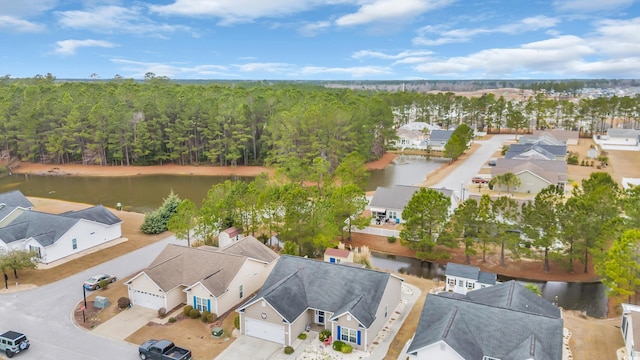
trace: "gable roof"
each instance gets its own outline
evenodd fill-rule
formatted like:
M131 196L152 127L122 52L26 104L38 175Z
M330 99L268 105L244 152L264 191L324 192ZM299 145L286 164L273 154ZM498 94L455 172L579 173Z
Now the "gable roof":
M609 137L626 138L636 138L640 135L640 131L633 129L608 128L607 133L608 138Z
M453 133L453 130L439 130L435 129L430 132L429 138L430 142L444 142L448 141L451 137Z
M551 145L561 145L565 142L559 140L553 136L546 134L542 134L538 135L524 135L518 138L518 144L533 144L535 143Z
M254 237L249 235L222 248L216 250L224 253L244 256L269 263L277 259L279 255L270 248Z
M496 283L497 277L496 273L485 272L481 271L478 267L473 266L454 263L449 262L446 266L446 270L445 275L449 276L453 276L476 280L482 283L494 285Z
M499 175L509 172L511 172L517 175L523 172L528 171L542 178L551 184L555 184L567 180L567 165L565 161L553 160L534 160L512 159L498 158L496 162L496 166L492 167L491 172L492 176Z
M69 218L90 220L96 222L107 225L114 225L123 221L115 215L110 211L101 205L97 205L92 207L76 211L71 211L60 214L61 215Z
M7 192L0 194L0 204L8 205L18 207L28 208L32 208L33 204L28 200L20 190L15 190Z
M405 185L395 185L390 188L378 186L369 205L371 207L386 209L401 210L408 204L415 192L416 192L422 188L420 187ZM448 198L452 197L453 191L448 189L442 188L441 189L431 188L441 193Z
M262 299L267 302L290 323L308 308L318 309L330 312L335 316L339 316L347 312L357 319L361 325L368 329L375 320L375 315L391 275L383 272L331 263L305 258L286 255L282 255L255 298L241 307L240 310ZM339 285L340 279L348 279L348 286Z
M54 243L81 219L72 218L35 211L25 211L0 230L0 239L6 243L32 238L45 247Z
M350 254L350 251L345 249L341 249L327 248L324 253L325 255L339 257L344 258L348 258Z
M233 227L231 227L221 232L227 233L229 237L233 237L242 234L242 229L240 229Z
M464 296L457 294L444 293L428 295L418 325L414 338L407 352L413 354L425 347L438 341L444 341L465 359L480 359L484 356L490 356L503 360L542 359L558 360L562 358L563 324L559 309L516 282L509 282L473 291Z
M546 136L546 137L556 139L561 142L564 143L571 139L574 140L578 140L580 132L576 130L577 131L569 130L562 130L555 129L551 130L534 130L533 135L537 137L541 137Z
M567 146L563 144L564 145L553 145L538 143L527 143L525 144L511 144L505 156L507 158L512 158L517 155L531 151L534 151L544 155L549 158L553 159L560 156L566 156L567 150Z
M166 292L180 285L190 286L198 282L202 283L214 296L218 296L225 292L231 282L247 259L247 257L233 254L172 244L168 244L144 271L162 290Z

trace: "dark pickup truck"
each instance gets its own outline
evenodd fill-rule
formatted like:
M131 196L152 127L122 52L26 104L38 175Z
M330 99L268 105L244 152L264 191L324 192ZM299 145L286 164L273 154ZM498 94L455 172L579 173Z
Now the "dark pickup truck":
M141 360L188 360L192 359L192 355L191 351L177 346L171 341L167 340L152 340L154 339L145 341L139 348L139 355Z

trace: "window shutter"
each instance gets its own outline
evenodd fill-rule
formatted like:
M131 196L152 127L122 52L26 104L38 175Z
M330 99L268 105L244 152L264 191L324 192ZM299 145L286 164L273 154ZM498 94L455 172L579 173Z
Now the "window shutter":
M210 299L207 299L207 311L211 312L211 303Z
M196 299L197 301L196 296L193 296L193 308L196 309L197 309L197 304Z
M337 340L341 340L341 327L339 326L337 326Z
M357 345L361 345L361 331L357 331Z

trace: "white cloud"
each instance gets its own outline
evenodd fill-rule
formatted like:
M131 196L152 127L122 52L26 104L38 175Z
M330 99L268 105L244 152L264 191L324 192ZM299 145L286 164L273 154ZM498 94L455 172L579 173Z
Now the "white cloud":
M74 55L77 49L84 47L93 47L112 48L117 46L112 43L107 41L87 39L88 40L77 40L69 39L71 40L56 41L57 48L55 50L56 53L63 55Z
M305 75L328 74L338 74L342 75L347 74L354 78L363 78L368 76L385 74L384 75L394 74L389 68L376 66L348 67L330 67L310 66L306 66L301 69L301 74Z
M585 13L596 12L624 8L633 4L635 0L554 0L554 7L561 11Z
M247 63L245 64L234 64L233 66L238 69L242 72L271 72L269 73L288 71L291 67L291 65L286 63Z
M399 19L413 18L426 12L446 6L454 2L456 0L405 0L401 1L393 0L377 0L365 2L356 13L345 15L336 20L337 26L348 26L359 25L382 21L385 22L397 21Z
M518 34L526 32L553 28L559 23L559 19L545 16L527 17L515 23L506 24L489 29L485 28L461 29L446 30L441 26L427 26L423 27L418 30L418 36L412 40L413 44L427 46L435 46L450 43L458 43L470 41L473 37L495 33L512 34ZM432 38L430 34L436 35Z
M44 25L32 22L9 16L2 15L0 18L0 29L6 29L11 31L20 32L41 32L45 30L45 26Z
M27 17L39 15L53 8L57 5L58 1L59 0L0 0L0 14L6 16L23 17Z
M356 59L369 58L375 58L391 60L400 59L411 57L420 56L424 56L434 54L430 51L415 51L409 50L398 53L393 55L371 50L362 50L355 52L351 57Z
M611 56L620 57L631 56L640 57L640 43L638 40L638 34L640 34L640 17L627 20L604 20L596 23L595 35L590 40L591 44L599 49L599 53ZM636 66L640 68L640 62Z
M153 73L157 76L164 76L175 79L178 78L206 78L214 76L221 77L229 77L234 75L228 72L228 67L219 65L199 65L190 67L182 66L177 66L169 64L150 62L145 62L114 58L110 60L113 63L120 65L119 71L128 74L123 77L142 78L149 72Z
M120 33L149 34L156 35L159 33L171 32L179 30L189 30L184 26L178 26L163 24L157 24L145 16L143 8L137 7L126 8L119 6L103 6L85 10L78 10L58 12L56 13L62 26L75 29L84 29L102 33Z
M320 21L312 23L308 23L299 28L298 31L301 35L306 36L314 36L321 31L330 27L331 26L331 22L327 21Z

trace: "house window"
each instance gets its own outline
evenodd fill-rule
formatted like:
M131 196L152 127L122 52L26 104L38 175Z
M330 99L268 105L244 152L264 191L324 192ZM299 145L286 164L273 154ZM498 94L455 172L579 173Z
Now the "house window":
M201 312L204 311L208 311L208 303L207 299L194 296L194 308Z
M72 248L73 250L77 249L77 239L73 238L75 239L72 239Z
M239 297L240 299L243 298L244 293L243 289L243 285L240 285L239 288Z
M357 343L357 330L343 327L341 329L341 336L340 340L345 342L356 343Z
M463 287L464 287L464 280L458 280L458 286Z
M29 247L29 251L33 253L34 253L37 258L41 258L41 248L37 246L30 245Z
M392 219L396 219L397 217L397 212L395 211L390 211L389 214L389 218Z
M456 280L453 278L449 278L448 280L448 284L451 286L455 286L455 284Z
M469 281L467 283L467 289L474 289L474 283Z

